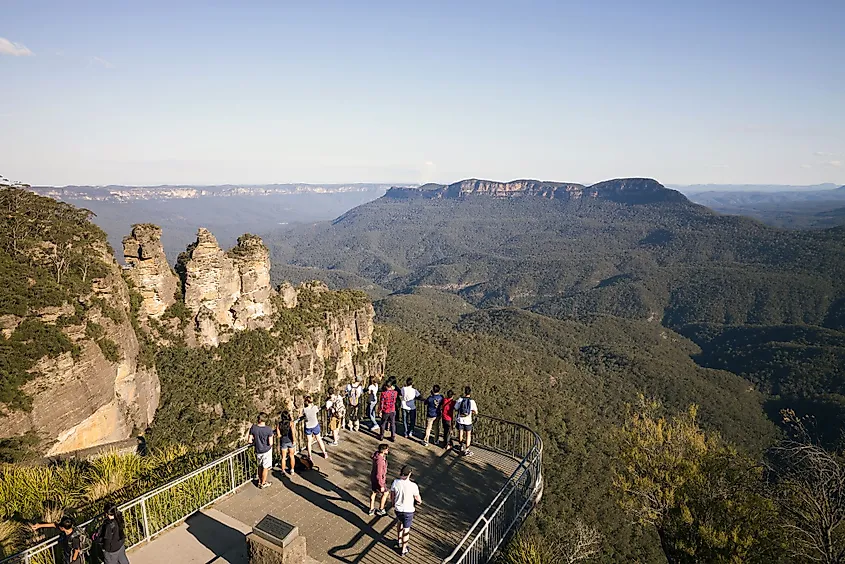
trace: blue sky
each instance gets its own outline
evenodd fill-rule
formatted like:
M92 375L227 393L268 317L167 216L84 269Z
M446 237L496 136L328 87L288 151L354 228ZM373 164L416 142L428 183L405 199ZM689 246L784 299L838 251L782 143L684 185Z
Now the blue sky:
M4 0L0 7L0 175L36 184L107 184L319 182L449 182L468 177L500 179L527 178L587 182L622 176L649 176L666 183L845 183L845 3L841 1L635 1L549 2L515 1L174 2L124 2Z

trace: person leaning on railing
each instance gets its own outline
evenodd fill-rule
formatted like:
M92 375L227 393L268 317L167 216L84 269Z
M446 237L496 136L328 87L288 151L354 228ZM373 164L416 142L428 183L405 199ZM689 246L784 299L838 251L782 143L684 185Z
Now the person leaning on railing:
M68 516L64 516L58 523L42 523L31 525L32 531L37 531L44 528L56 528L59 532L58 545L62 553L62 564L82 564L83 560L82 537L72 518Z

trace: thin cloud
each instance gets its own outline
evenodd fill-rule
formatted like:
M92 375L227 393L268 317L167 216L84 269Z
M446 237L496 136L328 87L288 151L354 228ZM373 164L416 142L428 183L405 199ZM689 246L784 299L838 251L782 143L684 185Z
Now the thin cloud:
M822 157L832 157L837 156L833 153L821 151L817 151L813 153L815 156Z
M809 164L802 164L799 166L803 169L809 169L813 168L813 165Z
M825 163L823 163L827 166L833 167L837 168L842 167L843 163L841 160L832 160Z
M0 55L21 56L33 56L34 54L31 50L22 44L13 42L0 36Z
M116 66L110 62L100 57L94 56L89 59L91 64L95 64L107 69L112 69Z
M713 164L712 163L711 168L720 169L725 169L729 168L729 165L725 164Z

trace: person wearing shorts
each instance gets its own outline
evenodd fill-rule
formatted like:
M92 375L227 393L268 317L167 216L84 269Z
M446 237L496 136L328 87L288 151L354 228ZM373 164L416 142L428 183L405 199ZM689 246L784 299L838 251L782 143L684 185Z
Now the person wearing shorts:
M257 460L258 471L257 482L258 487L263 489L271 485L268 480L268 476L273 464L272 459L273 429L266 424L267 416L265 413L260 413L257 418L256 424L252 425L249 431L248 438L248 442L254 446L255 455Z
M328 388L329 399L326 402L326 408L329 415L329 430L332 435L332 440L331 445L336 447L339 443L339 435L345 416L346 411L343 398L341 394L335 393L333 388Z
M283 476L287 472L292 478L295 473L295 454L294 431L294 423L289 412L285 411L280 414L280 419L276 431L279 438L280 465ZM286 471L286 462L289 458L290 465L290 469Z
M376 514L380 516L386 515L385 507L389 492L386 485L387 471L387 456L389 452L389 446L383 442L372 456L372 468L370 477L371 487L371 494L368 515L372 516ZM381 495L378 511L375 508L376 498Z
M305 420L305 430L308 458L312 459L312 445L315 438L322 451L324 458L328 458L326 450L321 435L321 429L318 418L320 407L314 404L310 395L304 397L304 406L300 417L297 421Z
M390 492L397 520L397 540L398 550L401 556L407 555L410 551L410 532L415 510L422 502L418 485L411 481L412 469L408 466L404 466L401 471L399 479L394 480Z
M459 433L459 441L462 445L462 454L466 456L470 456L474 453L470 450L473 426L473 415L478 414L478 408L475 400L471 398L471 390L470 386L466 386L464 390L464 396L459 399L455 405L454 412Z

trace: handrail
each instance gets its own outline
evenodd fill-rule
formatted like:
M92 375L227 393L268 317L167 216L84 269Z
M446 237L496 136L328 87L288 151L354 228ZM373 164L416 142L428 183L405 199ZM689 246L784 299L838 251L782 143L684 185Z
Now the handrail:
M476 415L472 443L483 448L509 456L519 463L491 502L476 520L443 564L473 564L490 561L509 534L527 515L542 495L542 440L536 432L522 424L487 415ZM186 474L120 505L127 527L127 549L147 541L193 514L235 491L253 479L256 464L249 445L245 445ZM12 556L0 560L0 564L53 564L59 561L56 550L58 535ZM77 526L87 529L99 518L95 517ZM170 498L158 499L171 491L175 491ZM321 410L322 420L325 425L325 412ZM297 436L302 431L297 427ZM486 432L488 425L492 432Z

